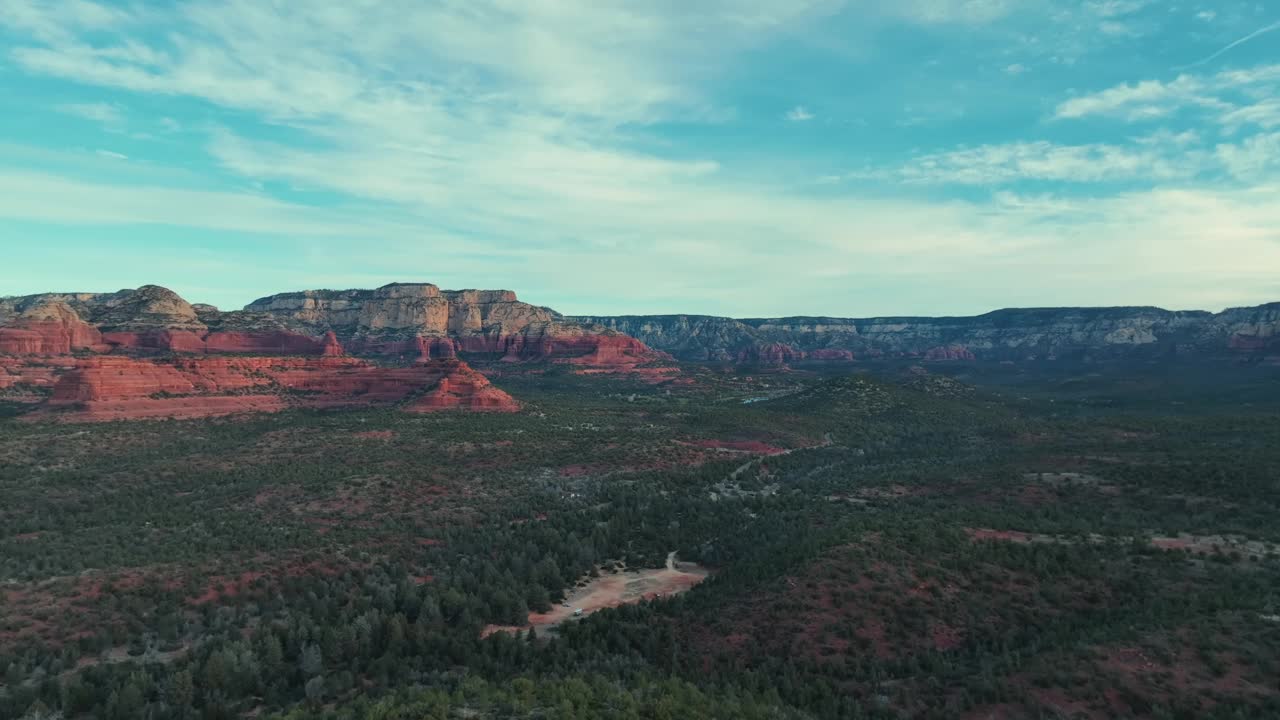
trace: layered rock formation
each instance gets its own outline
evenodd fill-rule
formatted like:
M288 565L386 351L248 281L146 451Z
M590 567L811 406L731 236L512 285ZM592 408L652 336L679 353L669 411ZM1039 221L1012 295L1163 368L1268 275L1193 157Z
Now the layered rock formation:
M550 310L519 301L514 292L503 290L442 290L433 284L393 284L372 290L313 290L280 294L259 299L245 307L245 314L269 319L294 332L308 336L332 331L352 353L363 355L417 355L425 347L432 357L461 356L505 361L556 360L599 366L633 367L663 358L632 337L603 327L571 321Z
M76 293L55 293L0 299L0 354L63 354L80 350L102 352L115 348L126 351L198 353L241 353L323 355L326 351L325 339L291 332L269 318L247 318L237 313L221 313L211 306L194 306L170 290L154 285L106 294ZM42 345L33 340L23 342L20 333L36 332L43 340Z
M0 299L0 354L62 354L79 350L100 352L111 348L138 353L253 354L319 356L353 355L411 360L461 357L510 361L548 360L626 369L665 359L635 339L607 328L569 321L551 310L519 301L513 292L477 290L444 291L432 284L392 284L373 290L312 290L274 295L253 302L242 311L223 312L210 305L192 305L172 291L155 285L112 293L56 293Z
M1002 310L975 317L893 317L860 319L820 317L749 319L680 315L652 316L580 317L579 321L601 325L631 335L650 346L683 360L739 363L772 366L801 362L848 362L859 358L906 357L938 361L983 359L1020 361L1051 358L1100 360L1130 357L1160 357L1173 355L1280 354L1280 302L1252 308L1231 309L1217 314L1197 311L1174 312L1153 308L1081 308Z
M0 298L0 392L7 398L43 404L34 417L85 420L206 416L297 407L334 407L352 405L394 405L412 413L451 409L502 411L517 410L518 403L456 357L454 340L446 336L427 340L418 334L395 349L408 351L404 361L388 366L351 358L334 329L293 327L269 312L244 311L225 313L209 305L191 305L171 291L157 286L104 294L68 293Z
M429 361L405 367L385 367L354 358L238 357L180 357L141 359L123 356L100 356L79 360L74 368L59 377L40 416L75 421L94 421L123 419L204 417L245 412L270 412L292 407L323 408L358 406L397 406L414 413L456 409L479 411L515 411L519 406L514 400L460 360Z

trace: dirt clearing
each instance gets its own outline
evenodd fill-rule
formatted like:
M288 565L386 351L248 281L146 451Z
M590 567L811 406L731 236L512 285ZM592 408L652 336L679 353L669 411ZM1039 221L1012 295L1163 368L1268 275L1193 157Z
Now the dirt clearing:
M709 571L693 563L676 562L674 551L668 555L666 567L662 569L629 570L591 580L585 587L576 588L568 592L563 603L556 605L547 613L530 613L526 627L489 625L481 635L486 637L497 632L515 633L533 628L541 635L565 622L589 615L599 610L679 594L699 584L709 576Z

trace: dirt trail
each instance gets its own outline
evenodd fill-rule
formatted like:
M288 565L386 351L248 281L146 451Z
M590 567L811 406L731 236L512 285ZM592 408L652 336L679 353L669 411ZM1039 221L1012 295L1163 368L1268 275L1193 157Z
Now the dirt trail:
M677 563L677 553L673 551L668 554L664 568L625 571L596 578L583 587L570 591L563 604L555 606L547 613L530 613L526 626L487 626L481 636L487 636L497 632L513 633L533 628L540 634L554 634L554 628L567 621L588 615L598 610L683 593L709 577L709 571L693 563Z

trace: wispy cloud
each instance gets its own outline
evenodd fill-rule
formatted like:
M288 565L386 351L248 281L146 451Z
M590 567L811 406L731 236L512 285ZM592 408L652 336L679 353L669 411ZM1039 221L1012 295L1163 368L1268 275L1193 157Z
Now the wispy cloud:
M990 186L1037 181L1077 183L1130 182L1136 180L1148 182L1193 178L1203 169L1201 154L1181 150L1175 154L1167 152L1165 146L1128 147L1106 144L1060 145L1045 141L990 145L919 156L890 175L908 183L986 185Z
M127 160L128 156L124 154L117 152L104 149L99 149L95 151L100 156L118 160Z
M105 103L71 103L58 105L57 109L63 113L77 116L111 126L119 125L123 120L123 113L121 108L117 105Z
M1091 0L1085 3L1086 8L1100 17L1113 18L1136 13L1151 5L1154 0Z
M1217 155L1220 160L1236 178L1254 180L1267 177L1272 173L1280 169L1280 132L1253 136L1238 143L1225 143L1217 146Z
M310 208L248 193L174 188L148 182L110 183L70 179L46 173L19 171L0 171L0 217L75 226L108 225L159 225L250 233L283 234L306 237L403 237L410 229L390 222L371 222L347 212ZM76 203L67 204L67 197L75 197Z
M799 122L811 120L815 117L808 109L803 106L797 106L788 111L786 118L792 121Z
M1147 121L1161 119L1187 109L1209 110L1224 121L1232 117L1236 125L1253 117L1263 117L1268 113L1249 109L1259 105L1266 106L1275 101L1270 97L1280 89L1280 65L1262 65L1250 69L1221 72L1210 76L1182 74L1170 81L1151 80L1122 84L1097 92L1069 99L1057 105L1053 118L1058 119L1076 119L1094 116L1117 118L1129 121Z
M1280 66L1125 84L1076 97L1057 94L1056 120L1025 132L1076 130L1085 118L1122 127L1099 138L1018 139L962 146L963 104L886 91L891 107L934 122L928 134L896 128L890 134L926 138L931 152L874 156L875 193L856 183L813 183L810 178L840 174L839 159L796 164L794 183L778 172L792 157L751 161L711 143L684 142L661 128L713 124L754 115L773 137L830 142L849 114L835 91L821 97L798 83L751 106L723 91L724 77L747 72L740 61L789 41L804 46L810 29L841 13L869 26L967 37L992 25L1024 36L1020 12L1051 19L1061 3L1002 0L787 0L636 3L625 0L448 0L316 6L238 0L126 5L12 0L0 22L18 30L7 58L17 71L113 93L124 105L79 103L77 115L110 123L110 109L157 107L150 129L184 130L161 138L199 156L222 189L183 189L139 176L151 162L110 162L113 151L81 152L96 163L91 174L0 171L0 217L69 226L159 226L306 240L322 264L340 256L379 266L374 275L409 271L473 273L472 282L571 288L605 299L628 287L628 309L688 310L736 300L733 312L814 311L814 289L840 290L853 275L927 289L946 276L948 293L998 304L1040 300L1044 277L1079 262L1138 271L1070 278L1072 291L1119 301L1183 303L1190 271L1202 273L1195 287L1238 285L1252 298L1275 282L1262 268L1280 266L1280 208L1264 191L1276 190L1272 165L1250 159L1275 148L1259 136L1218 137L1171 122L1186 108L1207 112L1219 128L1276 128L1272 91ZM1037 79L1054 74L1044 58L1062 51L1055 38L1030 38L982 57L983 66L1016 75L1034 65ZM1134 22L1146 2L1070 3L1071 35L1098 42L1099 22ZM740 280L766 268L781 280L770 293L744 299ZM777 133L778 122L815 119L809 105L784 109L799 97L822 114L801 132ZM1227 172L1234 181L1217 187L1196 183L1204 172ZM1137 138L1123 124L1145 118L1159 121ZM1026 95L1026 82L994 74L1013 94ZM174 113L178 104L217 109L194 117ZM892 296L867 312L903 310ZM121 145L137 161L146 150Z

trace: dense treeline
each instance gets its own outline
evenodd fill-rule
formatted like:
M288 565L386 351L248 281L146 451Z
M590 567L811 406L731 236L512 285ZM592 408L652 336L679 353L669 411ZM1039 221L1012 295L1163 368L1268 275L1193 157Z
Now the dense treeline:
M72 429L0 423L0 488L11 501L0 512L0 574L14 589L0 594L0 717L229 718L266 710L293 717L377 718L448 717L460 711L483 717L949 717L992 704L1050 713L1037 689L1066 687L1081 697L1115 697L1135 714L1153 717L1253 717L1280 712L1280 625L1259 622L1280 612L1280 570L1274 557L1191 556L1152 548L1153 533L1234 534L1278 542L1280 419L1255 412L1117 413L1099 420L1094 397L1082 411L920 380L918 373L899 383L854 376L796 385L777 400L746 405L634 387L606 393L569 376L522 388L533 410L521 416L408 419L389 413L301 413L242 422L199 422ZM557 637L480 635L488 624L522 625L529 612L549 609L578 579L622 567L660 567L672 550L717 572L689 595L606 611L561 628ZM1215 696L1061 671L1110 646L1141 644L1162 633L1193 650L1211 673L1248 679L1250 692ZM737 453L703 457L697 465L669 462L675 441L697 437L769 441L798 451L764 458ZM995 528L1043 538L1035 542L971 541L971 528ZM1047 485L1034 474L1056 472L1061 464L1099 481ZM27 632L35 624L71 623L80 612L86 627L66 637ZM943 647L927 640L943 620L956 636ZM47 599L60 609L28 618L33 597ZM868 617L882 624L882 636L867 636Z

